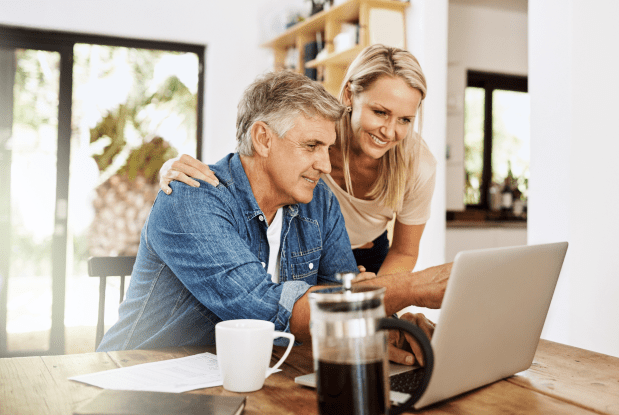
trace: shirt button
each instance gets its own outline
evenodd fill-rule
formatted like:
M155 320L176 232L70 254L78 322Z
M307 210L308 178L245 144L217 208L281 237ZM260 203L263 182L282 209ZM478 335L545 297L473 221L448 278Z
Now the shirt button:
M261 262L262 266L265 267L266 267L266 263L265 262Z
M313 263L310 263L309 265L309 269L312 270L314 266Z
M264 221L264 217L261 215L260 214L259 219L260 221Z

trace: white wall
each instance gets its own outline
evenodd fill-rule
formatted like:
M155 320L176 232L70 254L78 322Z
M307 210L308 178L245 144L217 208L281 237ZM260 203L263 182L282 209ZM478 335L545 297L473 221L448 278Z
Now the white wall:
M617 77L618 58L615 52L619 31L616 18L619 14L619 3L605 0L529 0L529 89L531 100L531 180L529 214L529 244L565 240L571 243L543 334L547 338L619 357L619 258L618 251L619 220L617 214L619 203L619 187L616 180L619 139L616 119L619 112L619 81Z
M286 0L251 0L201 1L177 0L172 2L160 0L135 0L131 1L109 0L69 1L61 0L0 0L0 24L92 34L119 36L133 38L185 42L207 45L206 66L204 137L204 160L211 162L234 150L235 142L236 105L245 87L259 74L272 68L271 54L268 50L260 48L260 43L266 40L263 36L265 23L263 16L268 16L274 6L281 6Z
M418 59L426 77L428 88L428 94L424 102L424 117L422 134L437 161L437 173L436 186L432 202L431 217L426 226L422 240L417 266L417 270L444 263L445 259L445 164L446 116L445 112L447 88L447 50L448 0L412 0L406 16L407 26L407 47Z
M526 11L510 10L466 4L458 4L451 2L449 6L448 71L448 90L447 143L449 147L450 157L447 162L446 181L446 209L451 210L464 210L463 196L465 179L464 168L464 90L466 86L466 70L475 70L520 75L527 75L528 70L527 43L527 16Z

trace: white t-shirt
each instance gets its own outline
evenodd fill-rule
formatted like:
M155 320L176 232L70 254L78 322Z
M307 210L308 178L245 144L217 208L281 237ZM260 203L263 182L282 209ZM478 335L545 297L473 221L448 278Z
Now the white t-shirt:
M353 197L346 192L334 181L330 175L323 175L322 177L338 199L352 247L354 249L374 240L386 230L388 222L392 220L395 213L399 222L408 225L416 225L425 224L430 216L431 199L434 191L436 176L436 160L423 139L419 138L420 142L416 156L418 160L416 174L412 173L406 187L404 199L401 210L397 212L375 200L364 200ZM411 162L412 167L416 164Z
M269 246L269 256L267 272L270 274L273 282L279 283L279 278L280 248L281 234L283 213L283 208L279 208L272 222L268 225L267 234L267 238Z

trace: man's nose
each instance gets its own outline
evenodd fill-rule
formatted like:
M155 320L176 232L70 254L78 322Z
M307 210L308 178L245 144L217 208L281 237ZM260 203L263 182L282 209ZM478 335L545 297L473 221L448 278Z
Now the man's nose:
M314 168L319 171L323 174L329 174L331 171L331 166L329 152L328 147L323 150L318 152L317 160L314 164Z

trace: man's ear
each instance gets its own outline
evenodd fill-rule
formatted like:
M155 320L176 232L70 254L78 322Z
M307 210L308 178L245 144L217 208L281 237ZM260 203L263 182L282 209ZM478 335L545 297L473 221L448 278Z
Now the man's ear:
M256 121L252 126L250 130L254 151L258 155L262 157L268 157L271 148L273 136L273 133L270 129L265 123L261 121Z

